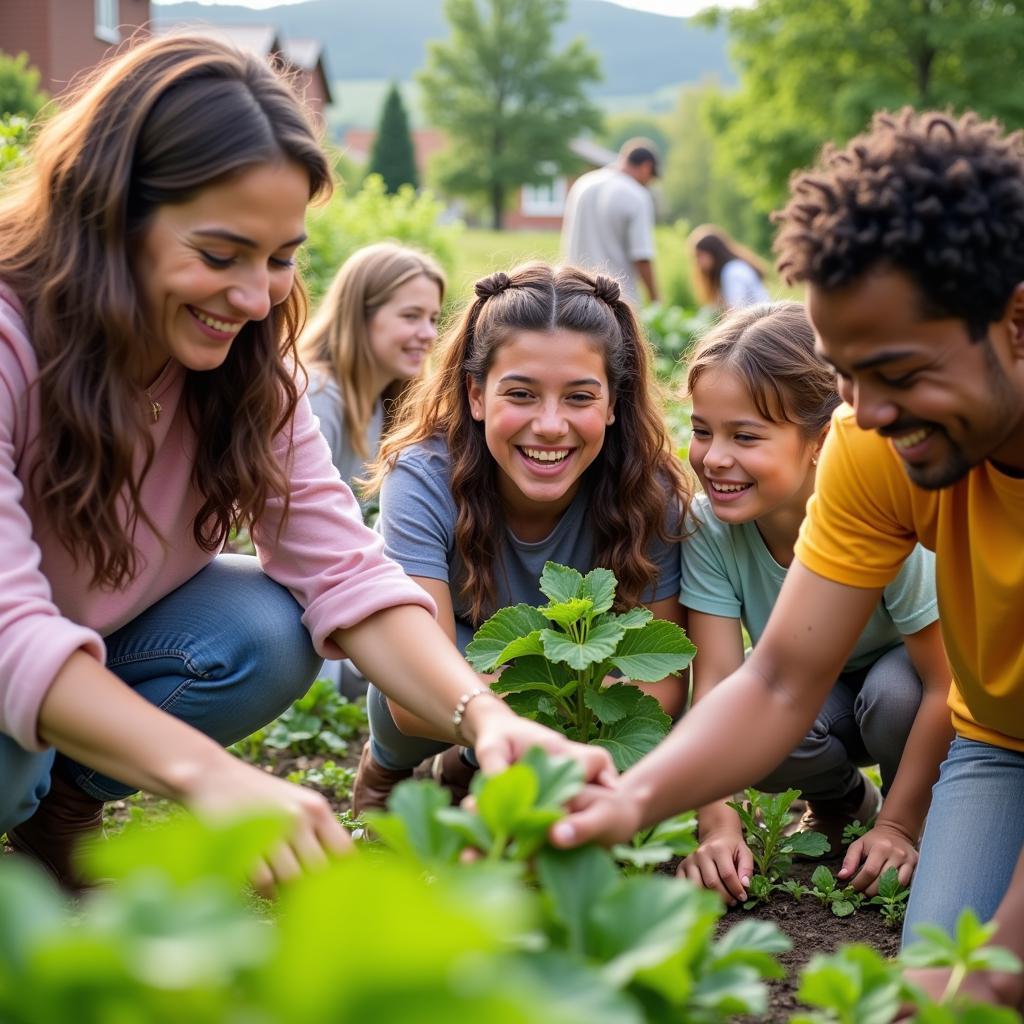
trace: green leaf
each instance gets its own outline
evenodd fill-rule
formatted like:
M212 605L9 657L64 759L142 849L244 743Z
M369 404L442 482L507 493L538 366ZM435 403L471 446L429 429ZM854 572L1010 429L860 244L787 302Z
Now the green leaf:
M810 831L800 831L786 838L783 848L784 852L794 853L806 857L815 857L823 855L831 849L829 842L823 834Z
M593 602L587 598L576 598L569 601L549 604L538 609L547 619L555 622L564 629L568 629L593 610Z
M695 1006L715 1011L719 1015L726 1016L745 1014L757 1017L762 1016L767 1008L768 991L760 980L758 972L751 966L737 964L715 969L698 980L691 992L688 1002Z
M472 641L466 646L465 657L477 672L489 672L500 664L499 657L509 644L547 626L549 622L534 608L525 604L518 604L500 610L490 617L477 631Z
M540 639L540 630L535 630L526 636L515 639L499 652L495 660L495 667L502 665L521 657L540 656L544 654Z
M772 922L747 919L734 926L713 945L713 955L716 965L744 964L756 968L762 977L782 977L785 972L775 959L775 955L789 951L792 945L790 939Z
M900 977L898 964L884 960L877 952L863 945L854 944L841 948L835 955L814 957L801 973L801 982L797 995L800 1001L828 1011L828 1020L845 1021L854 1024L888 1024L895 1019L900 1003Z
M550 662L544 656L522 656L512 665L504 669L499 678L490 686L496 693L508 693L536 689L549 694L564 696L575 691L576 680L567 666L563 664Z
M432 780L405 780L395 787L388 800L389 815L367 816L368 823L387 845L399 852L408 853L427 863L453 863L463 846L458 834L449 829L438 819L437 812L450 806L450 795ZM389 817L401 821L401 830L392 828Z
M594 568L584 577L579 596L590 598L593 603L594 614L600 614L608 611L613 605L617 586L617 582L613 572L605 568Z
M605 620L597 623L587 631L586 639L581 642L575 641L571 636L548 629L541 630L541 640L545 655L553 661L567 663L572 669L581 670L610 658L625 633L625 629L615 621Z
M878 883L878 896L884 900L891 900L897 898L904 888L899 881L898 872L895 867L890 867L880 875Z
M639 681L657 681L688 666L697 650L680 627L664 620L653 620L639 629L624 630L624 636L610 660L628 678Z
M544 595L553 603L568 602L582 595L583 576L576 570L548 560L543 567L539 588Z
M622 883L609 853L594 846L585 846L571 850L560 850L549 847L541 850L537 855L536 864L537 875L556 918L566 929L568 950L579 955L585 954L587 927L592 908L606 894Z
M489 850L494 839L480 816L460 807L445 807L436 811L437 819L449 828L454 830L468 846L481 851Z
M834 916L841 918L849 916L853 914L855 910L854 904L848 900L844 899L837 899L832 901L831 906L831 911Z
M635 708L627 718L603 727L600 735L594 742L610 751L617 770L621 772L632 766L661 741L671 728L671 719L664 713L656 700L648 695L642 695Z
M615 615L611 617L618 622L628 630L637 629L641 628L653 620L653 613L648 609L644 607L636 607L620 615Z
M669 844L675 856L686 856L697 847L697 818L695 812L685 812L667 819L656 825L651 831L647 841L653 843Z
M811 877L812 884L816 890L824 894L830 893L834 891L836 886L836 881L831 871L823 865L816 868Z
M540 712L540 702L546 698L544 694L532 689L508 693L505 698L505 704L519 716L534 719Z
M474 789L477 805L477 812L488 828L492 835L511 834L520 820L533 808L539 790L537 778L532 769L526 765L518 762L499 774L485 777Z
M639 868L644 868L666 862L676 855L669 845L647 843L640 847L635 847L628 844L616 844L611 847L611 853L616 860Z
M538 992L540 1002L551 1011L552 1018L567 1024L645 1024L647 1018L627 993L619 991L605 979L598 969L580 961L557 949L546 949L540 954L533 954L516 961L529 971L530 990Z
M643 693L638 687L628 683L616 683L611 686L585 690L583 696L584 702L601 722L607 725L617 722L629 715L636 707Z
M533 771L537 781L537 790L535 805L540 808L560 808L576 795L583 787L585 779L582 766L574 758L551 756L540 747L531 747L518 762L528 767Z

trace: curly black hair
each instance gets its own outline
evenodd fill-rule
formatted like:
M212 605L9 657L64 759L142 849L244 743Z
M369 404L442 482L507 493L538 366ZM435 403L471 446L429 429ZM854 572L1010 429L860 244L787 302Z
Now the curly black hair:
M895 114L877 113L868 132L852 139L843 149L826 145L817 168L793 175L789 203L772 217L780 227L775 243L779 272L788 283L803 281L828 290L848 285L878 265L906 272L920 291L924 317L952 317L966 321L972 339L984 338L989 324L1001 318L1014 287L1024 279L1024 136L1019 132L1007 135L1000 124L968 113L958 118L938 112L919 113L907 108Z

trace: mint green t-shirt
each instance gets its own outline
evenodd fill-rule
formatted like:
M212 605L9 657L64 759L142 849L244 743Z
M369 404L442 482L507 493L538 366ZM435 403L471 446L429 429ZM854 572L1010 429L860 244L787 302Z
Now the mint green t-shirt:
M697 529L681 544L682 564L680 602L689 609L718 616L741 619L755 645L762 634L785 577L786 568L777 563L766 546L754 522L732 525L722 523L713 513L706 495L699 495L691 503L691 526ZM902 641L902 637L919 631L939 618L934 578L934 554L917 544L893 581L884 589L882 597L843 670L864 669Z

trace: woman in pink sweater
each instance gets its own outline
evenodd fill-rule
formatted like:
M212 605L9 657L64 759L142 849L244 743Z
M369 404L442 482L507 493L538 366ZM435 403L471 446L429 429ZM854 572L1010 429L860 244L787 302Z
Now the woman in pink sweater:
M439 738L473 743L485 767L498 769L534 743L575 754L593 777L611 768L602 752L578 747L516 715L487 694L432 618L431 600L383 554L380 538L363 527L358 506L337 475L294 370L294 345L305 307L294 267L308 201L330 189L328 165L291 88L261 61L220 44L178 36L145 41L108 64L43 128L21 180L7 183L0 204L0 749L0 832L64 881L72 881L71 843L99 826L102 802L142 788L214 816L250 807L277 807L294 823L287 843L269 855L256 880L268 886L344 847L345 837L322 798L237 761L221 748L271 720L308 687L324 657L349 656L391 696L432 722ZM235 526L250 526L259 559L218 554Z

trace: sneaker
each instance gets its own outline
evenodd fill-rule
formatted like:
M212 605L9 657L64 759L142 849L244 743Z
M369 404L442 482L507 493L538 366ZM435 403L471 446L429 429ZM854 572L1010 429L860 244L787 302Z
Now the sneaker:
M375 809L386 810L387 802L394 787L399 783L412 777L412 769L390 770L379 764L372 755L370 741L364 743L353 785L352 802L353 814L358 818L366 811Z
M874 821L882 807L883 797L877 786L860 772L861 784L845 797L833 800L808 800L806 809L792 831L814 831L826 836L833 855L841 853L843 848L842 840L844 829L855 821L868 824Z
M452 804L457 806L468 796L470 784L478 768L468 763L462 755L461 747L453 746L431 759L431 777L450 791Z

